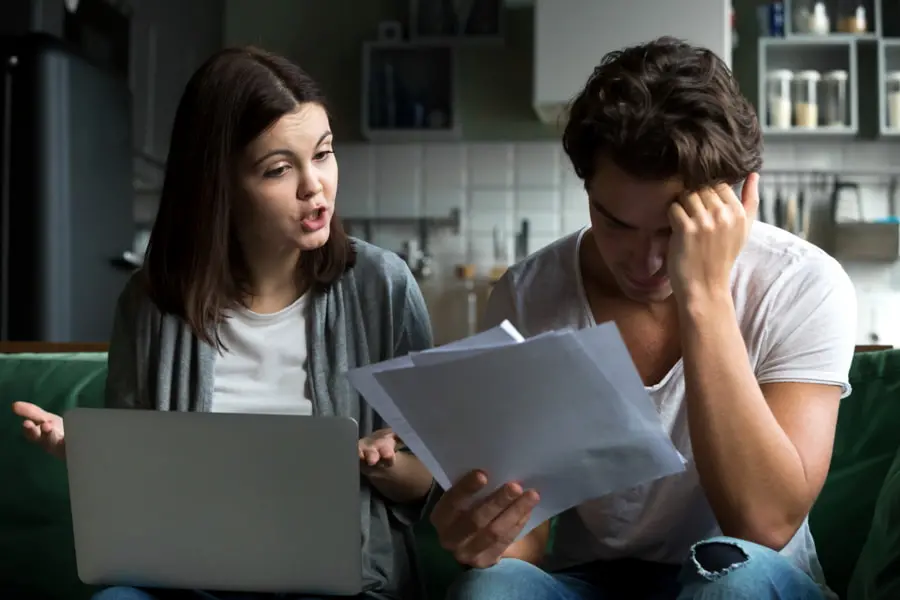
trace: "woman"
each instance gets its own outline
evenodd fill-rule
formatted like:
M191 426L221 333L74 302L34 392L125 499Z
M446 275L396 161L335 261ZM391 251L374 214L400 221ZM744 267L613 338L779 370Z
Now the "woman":
M332 415L351 417L359 422L361 467L369 484L361 488L365 599L392 600L421 597L417 582L402 580L413 570L410 523L418 517L433 480L417 458L398 450L394 436L346 382L345 370L431 346L430 324L421 293L405 264L395 255L347 237L334 213L338 174L328 116L318 87L303 71L285 59L251 48L222 50L202 66L188 83L176 114L161 201L143 269L134 275L119 299L110 347L106 402L109 407L160 410ZM13 410L23 417L26 436L63 458L65 437L62 419L30 404L16 403ZM126 588L101 590L95 600L149 600L166 594ZM202 592L189 592L199 599L220 597Z

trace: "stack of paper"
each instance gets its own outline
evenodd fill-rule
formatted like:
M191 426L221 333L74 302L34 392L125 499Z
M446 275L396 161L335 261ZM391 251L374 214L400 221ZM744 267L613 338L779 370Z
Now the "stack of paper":
M587 329L549 332L526 340L508 321L497 327L453 344L349 371L349 380L431 472L444 489L473 469L482 469L491 480L485 494L510 481L539 492L541 499L522 535L549 518L586 501L685 470L683 459L674 447L613 323Z

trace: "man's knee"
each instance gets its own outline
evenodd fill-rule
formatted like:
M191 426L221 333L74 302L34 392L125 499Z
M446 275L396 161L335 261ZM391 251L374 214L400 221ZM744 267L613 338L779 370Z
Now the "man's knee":
M697 543L692 549L691 556L681 575L683 587L679 600L702 600L706 598L726 598L737 600L821 600L823 596L820 588L810 577L777 552L759 545L730 538L721 537Z
M117 586L104 589L93 595L91 600L155 600L151 594L137 588Z
M534 597L534 592L553 583L553 578L541 569L527 562L516 559L502 559L498 564L486 569L472 569L467 571L453 582L447 596L447 600L517 600ZM526 596L525 591L529 592Z

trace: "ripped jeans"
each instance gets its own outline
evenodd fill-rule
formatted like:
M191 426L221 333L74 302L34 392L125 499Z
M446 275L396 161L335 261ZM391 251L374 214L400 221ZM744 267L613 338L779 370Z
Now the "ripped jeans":
M508 558L488 569L467 571L453 585L445 600L823 600L823 592L809 576L773 550L752 543L725 537L718 537L695 544L691 559L681 566L660 564L634 560L623 560L595 563L568 570L550 573L523 561Z

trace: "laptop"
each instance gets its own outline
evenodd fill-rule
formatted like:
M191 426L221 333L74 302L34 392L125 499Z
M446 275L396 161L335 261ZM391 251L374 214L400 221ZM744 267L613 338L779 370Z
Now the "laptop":
M226 591L278 592L317 595L353 596L361 592L361 539L357 424L350 418L235 414L164 412L143 410L73 408L65 414L67 463L77 567L80 579L87 584Z

